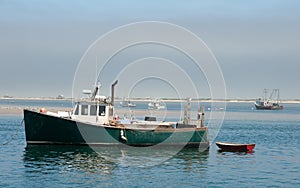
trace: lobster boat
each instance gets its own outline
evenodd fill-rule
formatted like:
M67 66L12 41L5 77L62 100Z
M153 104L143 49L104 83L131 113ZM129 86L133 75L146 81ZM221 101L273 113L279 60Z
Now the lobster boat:
M188 121L173 122L157 121L155 117L146 117L142 120L121 118L115 118L114 105L114 91L117 81L112 84L111 91L111 97L107 98L104 96L98 95L100 86L95 86L93 93L91 90L88 99L77 101L73 110L69 112L49 112L44 109L37 111L28 109L24 109L25 132L27 145L38 144L76 145L116 146L138 146L142 147L155 145L162 146L168 146L209 147L208 129L204 124L204 111L202 114L202 120L198 119L197 123L193 124Z

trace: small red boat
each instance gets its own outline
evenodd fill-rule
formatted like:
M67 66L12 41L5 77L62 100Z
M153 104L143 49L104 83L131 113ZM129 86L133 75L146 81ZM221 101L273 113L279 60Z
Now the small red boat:
M255 144L244 144L236 143L220 142L216 142L216 144L222 151L226 151L241 152L252 152L255 146Z

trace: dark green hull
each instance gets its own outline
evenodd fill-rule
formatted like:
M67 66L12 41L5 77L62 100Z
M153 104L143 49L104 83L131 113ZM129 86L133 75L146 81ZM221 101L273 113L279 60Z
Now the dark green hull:
M155 129L155 130L123 128L119 127L94 125L65 118L61 118L27 110L24 110L26 140L27 144L55 144L78 145L90 145L109 146L120 145L127 146L125 145L134 146L150 146L154 145L163 146L185 146L200 147L198 146L209 147L208 134L208 130L206 127L202 128L178 128L174 129L166 128Z

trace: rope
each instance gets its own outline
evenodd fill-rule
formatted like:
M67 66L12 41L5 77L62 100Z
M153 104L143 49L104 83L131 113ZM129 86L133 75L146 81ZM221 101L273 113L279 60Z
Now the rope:
M19 129L17 129L17 131L5 142L0 145L4 146L10 143L15 137L18 133L21 128L22 128L22 124L24 123L24 118L23 118L20 124Z

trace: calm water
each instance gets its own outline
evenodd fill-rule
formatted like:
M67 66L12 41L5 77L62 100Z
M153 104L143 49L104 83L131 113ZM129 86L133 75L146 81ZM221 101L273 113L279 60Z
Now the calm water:
M252 110L253 105L249 103L229 103L223 125L216 139L217 141L250 142L256 143L255 153L242 153L220 152L213 142L208 151L200 152L196 149L183 150L175 155L173 149L151 150L143 150L108 148L98 148L97 152L87 147L55 146L38 146L26 147L24 127L19 125L23 117L14 115L0 115L0 187L184 187L250 187L254 186L275 187L300 187L300 181L299 175L300 169L300 104L285 104L286 109L281 111L260 111ZM61 106L69 105L68 102L59 103L50 101L45 104L39 104L35 106ZM168 104L168 109L172 107L174 111L179 107L174 104ZM25 106L34 106L35 102L27 101Z

